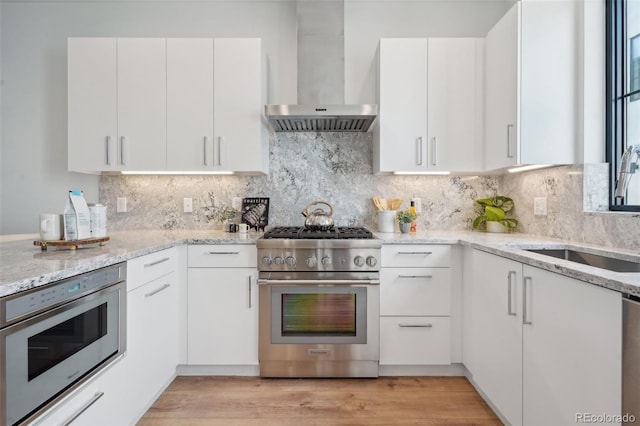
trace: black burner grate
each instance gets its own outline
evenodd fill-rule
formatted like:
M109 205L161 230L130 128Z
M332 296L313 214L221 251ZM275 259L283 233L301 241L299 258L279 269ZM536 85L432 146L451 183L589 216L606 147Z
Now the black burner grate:
M373 234L368 229L361 227L335 227L329 230L321 231L307 229L304 227L275 227L265 232L264 237L266 239L352 239L374 239Z

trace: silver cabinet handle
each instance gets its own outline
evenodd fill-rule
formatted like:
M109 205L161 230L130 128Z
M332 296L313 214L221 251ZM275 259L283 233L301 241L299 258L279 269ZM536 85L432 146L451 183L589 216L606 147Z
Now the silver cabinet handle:
M431 146L432 150L431 163L434 167L437 163L437 158L436 160L437 150L437 141L436 137L433 137L432 140L432 144Z
M169 257L165 257L156 261L145 264L142 266L145 268L151 267L168 261L171 259Z
M420 278L429 279L433 278L432 275L398 275L398 278L407 279L411 279Z
M248 308L251 309L252 307L252 278L251 274L248 278Z
M422 156L423 158L423 138L419 136L416 140L417 144L417 165L422 165L423 163Z
M319 282L318 280L292 280L260 279L260 277L256 283L260 286L279 286L308 285L317 286ZM342 280L338 279L334 280L324 279L320 282L324 285L346 286L363 285L380 285L380 281L373 279L351 279L353 280L346 279Z
M240 253L239 251L221 251L217 252L215 251L211 251L204 254L217 255L236 255Z
M508 280L508 289L507 293L508 299L508 315L511 316L516 316L516 312L512 310L512 288L513 282L512 277L515 277L516 273L516 271L509 271L507 276Z
M67 419L61 424L64 426L68 426L98 400L104 395L104 392L96 392L91 399L84 404L74 413Z
M111 146L111 137L107 135L105 143L106 147L106 157L105 155L106 160L106 164L107 166L111 166L110 150Z
M400 255L430 255L433 253L429 251L400 251L396 253Z
M402 328L431 328L434 326L430 323L423 324L411 323L399 323L398 326Z
M217 164L218 166L222 166L221 157L221 153L222 137L218 137L217 156Z
M207 158L207 146L208 138L205 136L204 135L203 142L203 165L206 166L208 165Z
M514 126L515 125L509 124L507 126L507 158L513 158L512 145L512 130Z
M525 325L532 325L532 321L528 320L527 317L527 283L531 283L533 278L529 277L523 277L523 295L522 324Z
M126 138L125 136L121 136L120 141L120 164L122 165L126 165L125 149L126 145Z
M144 295L145 298L154 296L155 295L165 290L171 286L172 285L167 283L156 289Z

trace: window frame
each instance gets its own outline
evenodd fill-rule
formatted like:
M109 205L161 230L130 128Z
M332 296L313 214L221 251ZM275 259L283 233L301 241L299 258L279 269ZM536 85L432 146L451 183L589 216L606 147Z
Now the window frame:
M627 79L627 49L626 38L627 34L626 7L627 0L605 0L606 17L606 160L609 164L609 211L625 211L640 212L640 205L623 204L621 200L615 198L615 184L622 154L626 145L626 109L625 98L640 91L625 93L625 86Z

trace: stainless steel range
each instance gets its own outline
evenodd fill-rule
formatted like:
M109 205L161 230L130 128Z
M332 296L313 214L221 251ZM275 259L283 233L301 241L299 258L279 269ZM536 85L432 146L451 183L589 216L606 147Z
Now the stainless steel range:
M259 346L260 376L265 377L377 377L379 356L379 267L381 244L366 228L337 227L321 231L312 231L305 228L279 227L267 231L257 243L259 278Z

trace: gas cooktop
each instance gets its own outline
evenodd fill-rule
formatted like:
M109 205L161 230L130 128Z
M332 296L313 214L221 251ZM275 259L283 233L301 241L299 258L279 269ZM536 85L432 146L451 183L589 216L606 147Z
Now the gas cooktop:
M294 227L284 226L282 227L275 227L270 229L265 232L263 238L268 239L374 239L372 232L363 227L335 227L331 229L323 231L306 229L304 226L300 227Z

